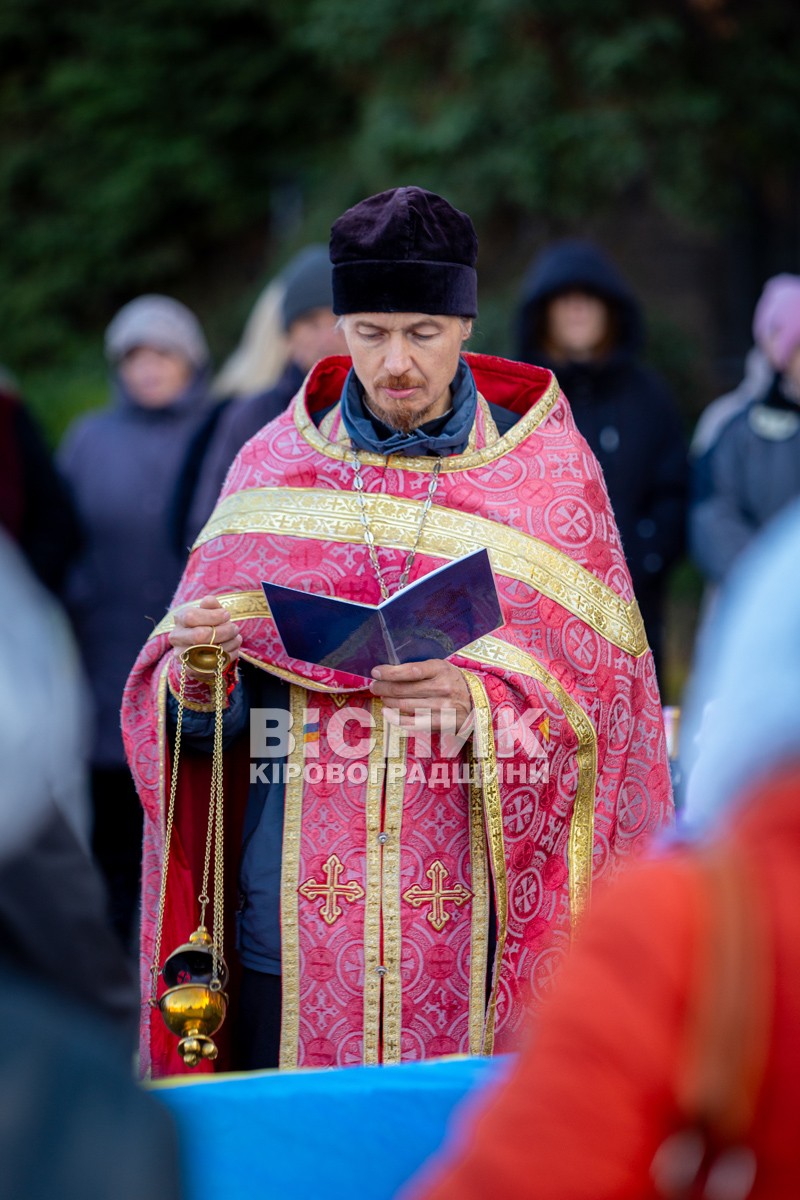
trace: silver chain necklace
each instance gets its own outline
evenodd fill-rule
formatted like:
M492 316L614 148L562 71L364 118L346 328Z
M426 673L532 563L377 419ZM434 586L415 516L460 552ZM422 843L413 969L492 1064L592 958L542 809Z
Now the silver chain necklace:
M351 444L351 451L353 456L354 484L359 504L360 517L371 562L384 600L388 599L390 594L378 560L375 540L368 520L364 495L364 487L358 450ZM442 464L442 458L437 457L422 510L415 540L402 572L397 591L401 590L407 585L427 516L432 504Z

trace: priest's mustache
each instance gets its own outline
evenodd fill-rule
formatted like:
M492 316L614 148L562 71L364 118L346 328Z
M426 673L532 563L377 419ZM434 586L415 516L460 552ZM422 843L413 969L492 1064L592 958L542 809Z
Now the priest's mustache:
M395 390L405 390L413 388L420 388L424 387L424 381L420 381L407 373L398 377L392 376L379 377L376 382L376 386L380 388L387 388Z

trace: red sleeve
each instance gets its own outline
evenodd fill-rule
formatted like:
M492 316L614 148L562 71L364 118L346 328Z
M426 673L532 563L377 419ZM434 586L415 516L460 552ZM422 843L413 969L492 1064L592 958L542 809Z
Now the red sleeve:
M595 904L550 999L541 1012L536 1031L508 1081L482 1109L476 1120L458 1127L442 1165L434 1164L432 1182L411 1193L419 1200L469 1200L501 1195L506 1200L620 1200L649 1194L648 1177L653 1155L674 1121L674 1076L682 1041L687 996L704 905L697 874L685 858L633 868Z

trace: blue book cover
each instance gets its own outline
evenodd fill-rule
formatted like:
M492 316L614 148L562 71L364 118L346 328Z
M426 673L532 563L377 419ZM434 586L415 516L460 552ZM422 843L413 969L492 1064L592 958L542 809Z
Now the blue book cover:
M292 658L369 678L374 666L445 658L504 624L488 551L483 548L430 572L376 606L308 592L268 582L261 583L286 653Z

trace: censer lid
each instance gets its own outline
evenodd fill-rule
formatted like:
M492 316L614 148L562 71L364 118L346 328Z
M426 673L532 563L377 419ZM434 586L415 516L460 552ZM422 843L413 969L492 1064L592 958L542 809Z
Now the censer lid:
M215 958L212 939L205 926L201 926L190 935L189 941L175 949L167 958L162 969L161 973L168 987L174 987L180 984L195 983L211 984L214 980L224 989L228 979L228 970L223 958L218 960L218 968L215 972Z

